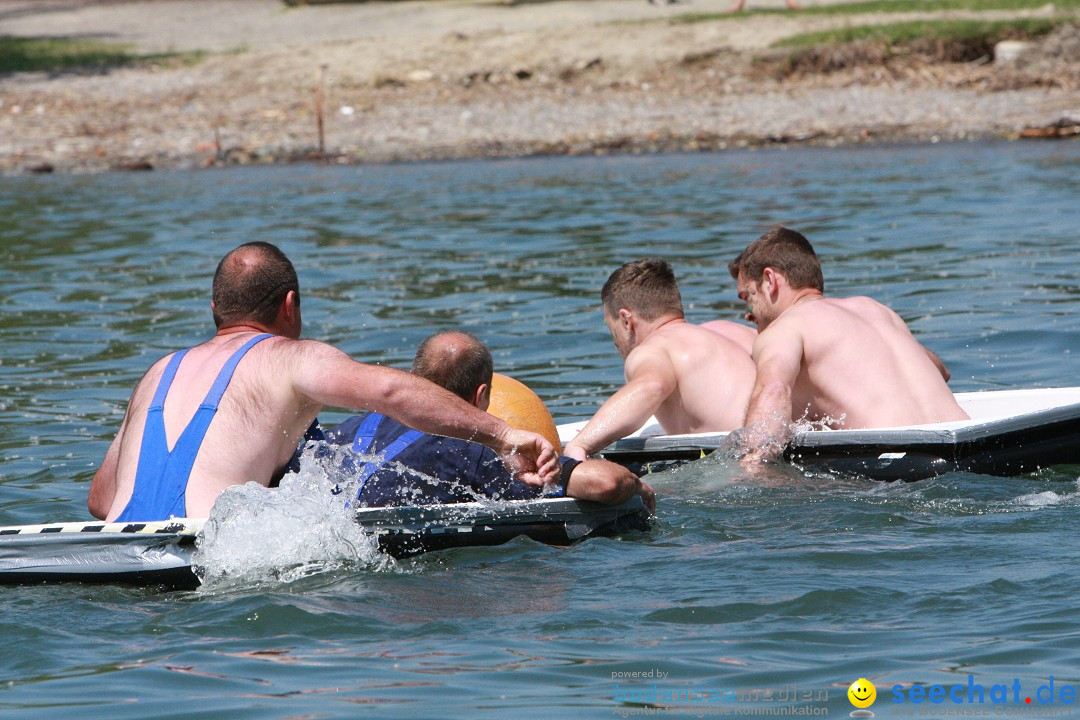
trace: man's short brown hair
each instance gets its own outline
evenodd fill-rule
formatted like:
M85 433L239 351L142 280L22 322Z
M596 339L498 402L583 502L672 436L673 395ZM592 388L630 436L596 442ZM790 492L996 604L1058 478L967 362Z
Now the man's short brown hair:
M212 284L213 317L217 327L247 321L268 325L274 322L281 304L288 292L293 291L299 301L299 288L297 275L291 262L279 248L267 242L250 242L235 248L222 259L217 267Z
M455 330L435 334L422 341L415 356L412 373L433 382L472 404L477 389L483 384L491 385L493 377L493 359L488 347L471 333Z
M806 238L799 232L779 226L767 232L753 242L729 264L729 271L736 281L741 273L754 282L761 282L765 268L770 267L784 276L793 289L812 288L824 293L824 281L820 262L812 246Z
M667 261L659 258L648 258L624 264L610 275L601 292L601 297L605 311L611 317L617 316L620 309L626 308L648 322L667 314L684 315L681 297L672 267Z

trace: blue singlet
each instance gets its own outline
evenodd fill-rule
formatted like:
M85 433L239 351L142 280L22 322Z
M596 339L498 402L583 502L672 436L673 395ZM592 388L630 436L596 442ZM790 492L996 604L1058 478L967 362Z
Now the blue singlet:
M121 522L167 520L171 517L186 517L186 490L191 470L208 428L216 413L220 401L233 376L236 366L251 347L272 335L262 333L248 341L233 354L224 365L204 400L180 435L171 452L168 448L163 416L163 405L179 365L187 350L174 353L161 378L146 417L132 495L127 505L115 521Z

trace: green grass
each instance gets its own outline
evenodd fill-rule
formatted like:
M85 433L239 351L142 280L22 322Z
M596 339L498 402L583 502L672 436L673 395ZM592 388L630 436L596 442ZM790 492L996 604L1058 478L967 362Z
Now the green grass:
M759 69L777 78L800 74L826 74L862 66L890 66L898 62L900 67L916 58L917 62L954 63L984 62L993 56L996 43L1005 40L1026 40L1047 34L1061 24L1077 22L1072 18L1039 18L1001 21L955 20L921 21L844 28L804 34L783 39L772 46L779 49L772 54L759 56L755 61Z
M20 72L50 72L101 71L117 67L148 64L170 66L192 64L201 60L206 53L200 52L141 54L133 53L127 45L80 39L54 38L27 38L0 36L0 74Z
M953 20L918 21L880 25L849 27L797 35L780 40L772 47L798 49L828 44L835 45L863 41L880 42L893 47L919 41L968 44L977 42L992 43L1007 39L1024 39L1046 35L1059 25L1071 21L1066 19L1028 18L1001 21Z
M690 13L671 17L667 20L672 23L692 23L734 19L749 14L786 14L829 15L853 15L858 14L951 11L1033 10L1046 6L1049 0L863 0L863 1L805 8L795 11L780 8L752 9L744 13ZM1060 11L1080 8L1080 0L1053 0L1054 9Z

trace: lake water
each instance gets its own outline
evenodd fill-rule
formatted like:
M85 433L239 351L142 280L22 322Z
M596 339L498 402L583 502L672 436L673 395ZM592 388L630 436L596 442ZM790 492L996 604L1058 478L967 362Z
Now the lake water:
M691 321L738 317L740 306L725 263L774 222L804 231L823 258L829 294L869 294L893 306L952 369L955 391L1079 385L1080 325L1080 144L1016 144L771 150L708 155L480 162L357 168L287 167L198 172L0 179L0 525L87 519L85 493L139 376L158 356L210 336L209 281L220 255L245 240L274 241L294 259L304 289L305 336L334 343L360 360L406 367L419 340L435 330L464 327L490 343L499 369L528 383L547 400L558 422L587 416L621 381L621 363L600 320L598 289L617 264L657 254L674 263ZM993 717L1076 714L1066 692L1080 684L1080 565L1078 467L1007 479L959 473L905 486L781 469L771 486L746 478L730 462L706 460L651 478L660 498L654 531L557 549L522 539L497 548L452 551L395 563L367 556L290 582L261 577L192 593L71 585L0 588L0 718L507 718L722 714L848 716L847 686L862 676L878 686L877 717L968 712ZM960 685L965 704L912 703L912 686ZM969 683L985 687L985 703L967 704ZM1007 702L991 702L994 685L1008 687Z

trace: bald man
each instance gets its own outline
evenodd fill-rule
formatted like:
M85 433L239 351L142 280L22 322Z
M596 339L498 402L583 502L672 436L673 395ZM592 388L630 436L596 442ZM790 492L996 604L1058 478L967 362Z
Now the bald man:
M470 438L491 448L528 484L541 485L558 477L559 467L552 443L533 433L517 430L431 382L400 370L361 364L329 345L301 339L300 293L295 270L286 256L272 244L257 242L236 247L221 260L214 275L211 306L217 332L208 342L166 356L154 363L136 386L120 428L92 482L87 505L93 516L111 521L147 521L206 516L220 493L227 487L252 481L268 486L283 473L322 406L379 411L430 433Z
M327 433L328 442L349 447L364 456L378 456L380 461L346 460L346 464L355 466L358 487L355 494L360 506L410 505L475 501L480 498L515 500L537 498L545 490L516 480L491 450L471 442L418 432L378 413L369 413L348 419ZM448 390L483 412L489 407L494 362L488 348L476 337L460 330L435 334L421 342L414 360L412 372ZM623 466L596 458L580 462L561 456L558 488L547 494L615 504L639 494L651 511L655 507L652 488Z

